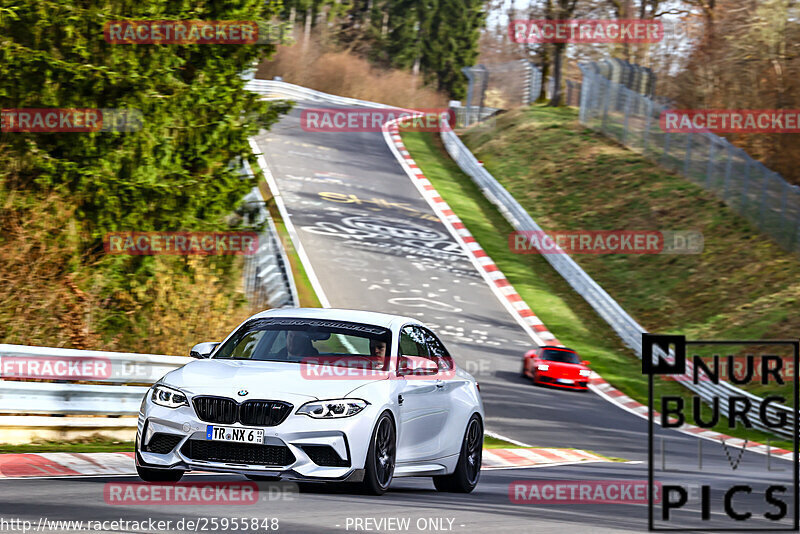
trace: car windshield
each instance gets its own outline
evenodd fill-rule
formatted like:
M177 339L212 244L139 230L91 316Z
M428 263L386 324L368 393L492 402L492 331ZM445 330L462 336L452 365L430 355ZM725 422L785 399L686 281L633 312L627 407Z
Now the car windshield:
M579 357L576 353L570 351L545 349L543 352L542 359L550 361L564 363L579 364L581 361Z
M245 324L226 341L214 355L212 359L229 359L321 364L365 368L384 371L388 370L391 347L391 331L382 327L351 322L309 319L277 318L273 319L256 319Z

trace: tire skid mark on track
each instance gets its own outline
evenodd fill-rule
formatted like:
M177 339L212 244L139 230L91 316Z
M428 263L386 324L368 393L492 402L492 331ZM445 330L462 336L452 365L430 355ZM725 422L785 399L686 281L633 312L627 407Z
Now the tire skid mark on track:
M383 125L384 138L398 161L424 198L453 236L461 245L500 301L539 345L560 343L524 301L499 269L481 247L419 168L405 147L395 121L389 121ZM681 433L708 440L723 443L735 448L745 447L749 451L793 461L793 452L755 442L750 442L689 424L685 424L675 430ZM648 407L631 398L612 386L595 372L588 387L602 398L644 419L648 419ZM654 417L658 418L660 414L654 411Z
M395 121L389 121L383 125L384 138L392 152L423 197L465 252L499 300L538 345L560 345L559 341L547 328L523 300L496 265L477 242L460 219L443 199L423 173L408 152L404 145Z

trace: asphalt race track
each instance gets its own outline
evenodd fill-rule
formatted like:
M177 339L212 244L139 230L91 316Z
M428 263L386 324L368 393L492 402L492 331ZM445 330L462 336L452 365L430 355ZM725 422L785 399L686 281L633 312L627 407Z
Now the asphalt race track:
M298 493L293 483L276 483L287 490L271 501L264 489L261 502L251 506L126 506L105 504L103 484L137 480L131 477L0 480L0 503L5 515L31 520L35 525L39 518L99 520L124 518L132 520L213 517L278 517L281 532L531 532L592 532L647 531L647 504L515 504L509 498L509 486L515 480L647 480L647 422L593 394L536 387L519 376L522 353L534 343L513 316L503 307L397 163L381 133L310 133L300 128L300 105L269 132L257 138L321 288L332 307L374 310L417 317L436 330L460 365L478 378L487 412L487 429L537 447L575 447L630 461L539 468L484 471L478 489L468 496L437 493L429 479L396 479L390 492L381 497L366 497L313 486ZM736 509L750 509L757 518L747 522L748 528L787 528L789 522L772 523L759 516L774 509L758 492L763 484L784 483L789 518L794 512L790 462L775 459L768 472L766 456L744 451L736 470L731 467L740 453L711 442L703 443L702 466L698 466L698 438L656 427L656 448L665 443L664 473L658 456L656 480L693 486L711 485L710 521L701 522L697 497L675 514L669 528L740 528L725 515L721 493L734 484L751 483L755 493L735 497ZM407 530L355 520L380 517L410 518ZM184 480L244 480L236 476L191 475ZM536 302L528 303L536 313Z

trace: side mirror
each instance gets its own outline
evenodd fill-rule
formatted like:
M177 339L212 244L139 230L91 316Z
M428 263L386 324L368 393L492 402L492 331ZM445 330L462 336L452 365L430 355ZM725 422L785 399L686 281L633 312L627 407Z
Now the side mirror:
M195 358L200 359L204 359L209 357L217 347L221 343L217 342L203 342L195 345L191 350L189 356Z
M422 375L434 375L439 372L439 368L437 364L429 358L417 356L411 356L401 355L399 360L398 375L402 376L411 375L419 376Z
M589 362L591 361L585 360L581 362L583 366L584 365L587 366L591 363Z

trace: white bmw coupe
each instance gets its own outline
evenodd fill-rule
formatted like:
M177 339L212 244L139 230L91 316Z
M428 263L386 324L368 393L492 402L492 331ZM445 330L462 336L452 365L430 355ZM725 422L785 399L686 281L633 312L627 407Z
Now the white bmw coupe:
M234 330L222 343L200 343L190 351L195 360L165 375L147 393L140 408L136 444L136 463L139 476L146 481L178 481L186 471L196 470L241 473L254 480L281 478L293 480L356 483L367 493L382 494L388 489L394 477L430 476L439 491L471 492L478 483L482 454L484 413L477 380L457 366L437 336L418 321L411 318L363 311L295 308L271 310L254 315Z

